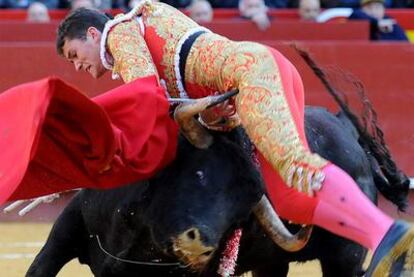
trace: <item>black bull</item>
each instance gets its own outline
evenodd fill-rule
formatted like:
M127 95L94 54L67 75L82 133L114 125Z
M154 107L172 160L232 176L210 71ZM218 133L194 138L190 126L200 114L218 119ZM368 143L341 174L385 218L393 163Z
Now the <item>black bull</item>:
M251 270L258 276L287 276L288 262L320 259L324 276L355 276L360 270L365 251L361 246L316 228L307 246L302 251L289 253L276 246L264 233L251 213L252 208L260 198L264 191L260 178L251 162L248 145L239 130L227 135L216 135L213 145L207 150L196 149L185 140L180 140L177 160L153 179L117 189L106 191L84 190L77 195L65 209L56 222L45 245L28 270L27 276L55 276L68 261L77 257L81 263L88 264L95 276L215 276L223 248L231 232L238 227L243 228L239 257L236 270L237 274ZM312 150L336 164L349 173L368 197L375 202L377 191L373 179L376 173L374 159L362 149L358 141L358 133L346 117L335 117L324 109L307 107L306 112L306 133Z

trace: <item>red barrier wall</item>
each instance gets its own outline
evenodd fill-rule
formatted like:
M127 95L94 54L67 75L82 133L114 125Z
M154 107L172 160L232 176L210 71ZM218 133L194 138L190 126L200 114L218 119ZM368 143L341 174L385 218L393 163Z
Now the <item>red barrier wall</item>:
M327 24L323 24L312 22L305 22L286 20L274 19L270 28L263 31L259 31L254 23L239 19L229 19L225 20L217 20L212 23L206 24L205 26L215 32L235 40L243 41L244 40L254 41L273 40L310 40L314 41L321 40L369 40L369 27L368 22L362 21L347 22L341 23L335 22Z
M259 31L254 23L238 19L218 20L205 26L211 29L211 30L235 40L251 40L255 41L270 40L365 40L369 40L369 26L367 22L361 21L355 22L337 23L321 24L310 22L304 22L276 20L272 20L272 26L265 31ZM0 21L0 42L54 41L56 36L57 22L44 24L38 23L10 22L4 22Z
M397 21L404 29L409 30L413 30L414 28L414 10L412 9L386 9L386 14L397 20Z
M92 79L86 72L75 72L73 65L67 62L56 54L55 48L53 43L35 43L0 43L0 59L2 62L0 66L0 92L10 87L21 83L36 80L51 75L55 75L73 84L90 95L95 95L104 91L121 83L120 81L114 81L110 79L110 74L106 74L100 81Z
M0 21L0 42L54 42L56 38L56 32L58 24L57 22L47 23L30 23L14 21Z

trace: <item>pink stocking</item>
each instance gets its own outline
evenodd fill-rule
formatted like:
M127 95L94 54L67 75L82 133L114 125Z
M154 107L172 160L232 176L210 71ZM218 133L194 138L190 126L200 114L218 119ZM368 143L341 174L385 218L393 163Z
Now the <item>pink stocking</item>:
M392 224L393 220L377 208L360 190L352 178L340 168L332 164L330 164L323 169L326 177L321 190L316 195L317 199L319 200L313 215L313 224L317 225L334 233L354 241L374 251Z

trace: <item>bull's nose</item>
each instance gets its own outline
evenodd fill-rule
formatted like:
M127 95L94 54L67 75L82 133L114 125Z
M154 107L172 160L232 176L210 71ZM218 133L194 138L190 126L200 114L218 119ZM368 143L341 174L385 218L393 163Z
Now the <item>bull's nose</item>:
M202 239L202 235L198 228L190 228L179 235L173 239L173 250L176 256L182 260L185 263L191 266L195 270L202 270L206 264L210 261L211 257L212 257L216 247L214 246L205 245Z

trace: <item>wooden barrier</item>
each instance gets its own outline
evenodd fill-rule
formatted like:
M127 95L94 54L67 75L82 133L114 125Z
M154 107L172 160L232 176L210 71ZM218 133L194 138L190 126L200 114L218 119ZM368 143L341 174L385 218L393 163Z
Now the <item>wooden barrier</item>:
M265 31L259 31L253 23L239 19L232 20L218 20L205 26L211 29L211 30L235 40L251 40L255 41L270 40L365 40L369 40L369 28L368 23L363 21L342 23L336 23L322 24L310 22L304 22L276 20L272 21L272 26ZM22 42L31 41L35 42L54 41L56 36L57 22L44 24L38 23L10 22L0 22L0 42Z
M24 82L28 82L42 78L46 76L55 75L73 84L86 93L91 96L98 94L121 83L120 81L112 81L109 74L98 80L91 79L90 75L85 72L75 72L73 65L67 62L56 54L54 43L30 42L32 43L0 43L0 59L2 63L0 67L0 92L10 87Z
M0 42L51 42L55 41L56 37L56 32L58 24L57 22L47 23L37 23L15 22L0 21Z
M321 40L369 40L369 27L368 22L363 21L359 21L340 23L336 22L323 24L312 22L304 22L288 20L280 20L276 19L272 21L272 26L264 31L259 31L254 23L240 19L233 19L231 20L217 20L212 23L206 24L205 26L215 32L235 40L263 41L264 40L310 40L314 41Z
M397 20L398 23L406 30L414 30L414 10L412 9L386 9L386 14Z
M9 20L14 21L22 21L26 20L27 16L27 11L23 9L1 9L0 12L0 20L4 20L9 21ZM60 20L64 18L64 17L68 12L69 11L65 9L57 10L59 9L55 10L49 10L49 15L52 20Z

